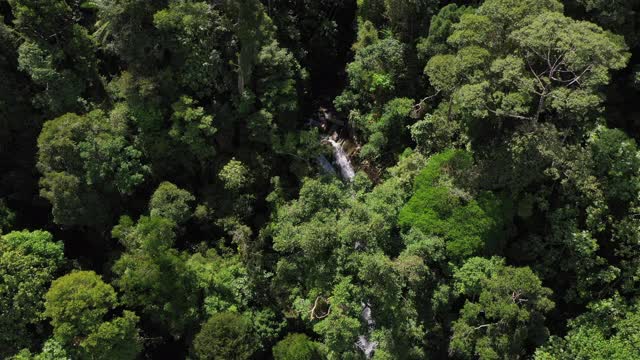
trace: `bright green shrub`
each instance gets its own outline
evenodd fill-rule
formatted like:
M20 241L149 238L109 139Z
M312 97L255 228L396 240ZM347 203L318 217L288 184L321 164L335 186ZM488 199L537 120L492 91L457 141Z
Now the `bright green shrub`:
M493 253L499 249L504 238L505 214L510 207L507 202L490 192L482 192L474 197L463 189L456 187L456 182L472 164L472 159L469 153L459 150L448 150L432 157L427 165L417 177L414 186L414 194L399 214L399 222L405 229L416 227L427 235L436 235L445 239L447 251L452 258L461 259L475 254Z
M272 350L273 354L275 360L319 360L321 357L318 351L316 344L303 334L290 334L275 345Z

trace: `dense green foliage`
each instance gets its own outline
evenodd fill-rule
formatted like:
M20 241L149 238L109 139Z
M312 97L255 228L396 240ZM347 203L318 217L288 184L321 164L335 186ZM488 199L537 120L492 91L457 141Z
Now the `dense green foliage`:
M309 340L307 336L303 334L290 334L273 347L273 355L275 360L309 360L322 359L316 344Z
M221 312L214 315L202 325L202 328L195 338L194 345L195 353L198 359L225 359L236 360L249 359L255 350L255 342L251 332L251 327L249 320L238 314L227 312Z
M38 230L33 232L26 231L12 232L0 237L0 306L1 310L0 324L0 356L4 357L12 354L7 351L13 347L32 346L32 341L29 330L31 326L39 327L39 321L44 310L43 296L64 261L63 246L60 242L54 242L51 233Z
M441 237L446 243L448 254L452 259L466 258L475 254L485 254L497 253L504 240L505 207L509 206L490 192L484 192L473 196L455 185L455 180L472 165L472 158L469 153L458 150L448 150L430 158L426 166L416 178L413 195L402 210L399 216L399 223L407 228L415 228L428 235L435 235Z
M105 316L118 305L117 296L112 286L103 282L101 278L93 272L87 271L74 271L54 281L45 297L45 310L43 315L50 318L55 341L69 349L70 353L84 359L110 359L114 358L127 359L135 359L140 350L140 341L136 325L138 318L134 313L125 310L121 317L117 317L110 321L104 321Z
M19 360L102 359L241 359L312 360L525 359L640 359L640 121L640 0L6 0L0 2L0 240L0 358Z

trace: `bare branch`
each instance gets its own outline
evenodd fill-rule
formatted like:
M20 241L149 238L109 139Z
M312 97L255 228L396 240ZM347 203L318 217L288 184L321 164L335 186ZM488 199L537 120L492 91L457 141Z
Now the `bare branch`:
M440 94L440 90L439 90L434 94L426 97L421 100L416 104L414 105L410 114L411 117L415 119L421 118L424 112L424 103Z
M314 304L311 310L310 311L310 316L311 320L317 319L321 319L326 317L330 314L331 310L331 306L332 306L328 300L321 296L317 296L315 300ZM318 306L321 299L324 304L329 304L327 311L323 314L316 314L316 309Z
M441 91L442 90L437 90L435 94L428 96L419 101L418 104L414 105L414 109L415 108L419 106L425 102L437 96Z
M567 86L570 86L574 84L574 83L578 83L580 85L579 79L580 80L587 72L591 71L592 67L592 65L589 65L583 72L572 81L567 84Z
M514 114L505 113L505 114L500 113L486 106L485 106L487 110L496 115L501 116L511 117L512 118L522 120L534 120L534 118L532 117L525 116Z
M530 63L528 59L527 60L527 65L528 65L531 72L534 76L538 82L540 86L541 91L544 93L546 93L547 88L544 84L544 83L540 77L535 71ZM543 95L542 94L535 92L539 95Z
M488 324L484 324L473 328L474 331L479 330L483 328L487 328L491 326L498 324L496 323L492 323Z

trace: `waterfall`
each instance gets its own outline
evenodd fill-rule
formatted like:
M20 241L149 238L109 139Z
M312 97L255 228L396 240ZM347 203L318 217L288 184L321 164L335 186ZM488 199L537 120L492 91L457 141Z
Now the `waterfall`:
M334 168L327 158L323 155L319 155L316 159L317 162L326 174L337 176L337 174Z
M329 137L325 140L332 146L334 150L335 164L339 168L341 176L344 180L351 182L355 176L355 172L348 157L346 153L343 149L341 144Z
M369 341L365 335L360 335L357 340L356 345L361 351L363 351L367 359L371 358L375 350L378 345L378 341ZM362 303L363 309L361 314L361 318L367 323L368 327L369 333L375 328L375 322L372 317L371 312L371 308L366 304Z

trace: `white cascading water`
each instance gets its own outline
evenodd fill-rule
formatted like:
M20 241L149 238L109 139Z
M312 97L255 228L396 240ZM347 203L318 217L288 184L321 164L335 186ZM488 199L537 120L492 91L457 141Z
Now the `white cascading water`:
M359 335L357 343L356 341L356 346L364 353L367 359L371 358L375 350L378 345L378 341L369 341L365 335ZM371 308L366 304L362 303L363 309L361 314L361 318L367 323L368 327L369 333L374 330L375 326L375 322L372 317L371 312Z
M324 155L319 155L316 159L317 162L325 173L335 176L337 176L337 174L333 166L329 161Z
M327 138L326 141L333 147L336 166L338 166L342 178L347 181L352 181L355 176L355 172L348 157L346 153L343 149L341 144L331 138Z
M348 157L341 144L330 137L323 139L333 146L334 151L335 165L339 168L341 177L348 182L352 181L355 176L355 172ZM355 344L365 355L366 359L370 359L378 345L378 341L370 341L367 335L358 335L358 339ZM366 304L362 303L362 310L361 317L367 324L369 334L375 329L375 322L372 317L371 308ZM335 173L335 171L328 163L327 159L322 156L317 158L317 160L321 167L327 172L331 172ZM355 246L357 251L362 246L358 241Z

